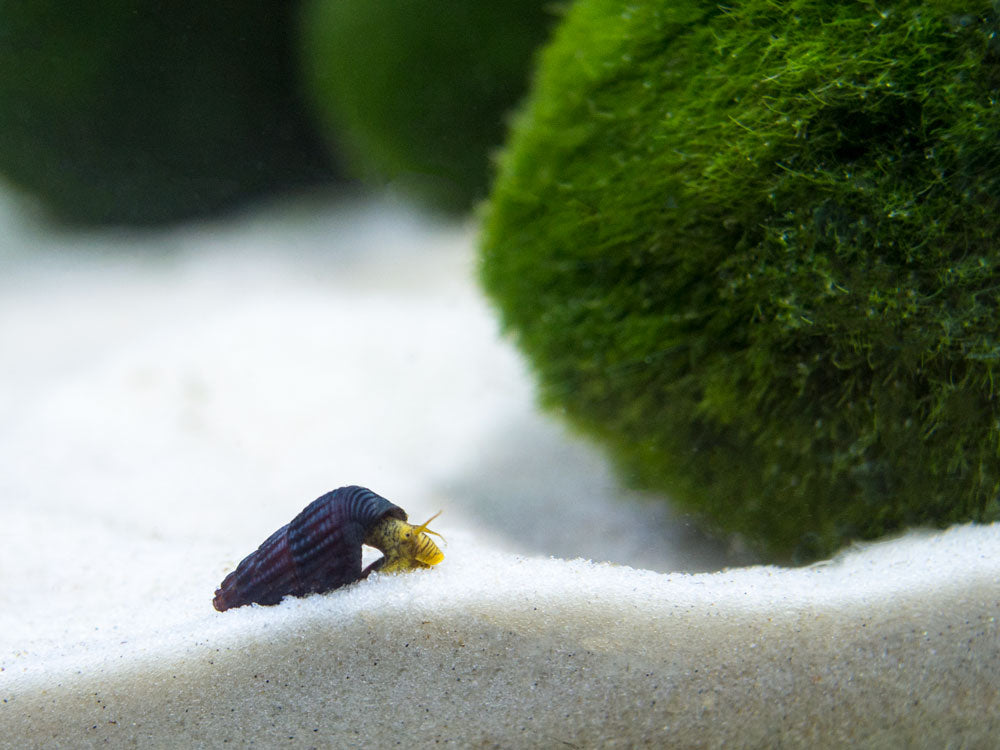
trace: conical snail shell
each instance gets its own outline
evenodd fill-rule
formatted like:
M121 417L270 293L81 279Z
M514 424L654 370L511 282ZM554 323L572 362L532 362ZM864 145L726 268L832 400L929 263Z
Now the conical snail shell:
M213 606L220 611L252 603L268 605L278 604L285 595L300 596L332 590L360 579L369 571L362 572L362 544L368 530L384 517L391 516L406 522L408 516L401 508L367 488L356 486L346 486L327 493L311 503L290 522L275 532L262 543L257 550L242 560L234 571L225 577L215 594Z

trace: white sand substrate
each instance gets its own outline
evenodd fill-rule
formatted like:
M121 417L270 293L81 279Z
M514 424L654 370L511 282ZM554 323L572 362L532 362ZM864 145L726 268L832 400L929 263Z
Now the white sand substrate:
M10 202L0 210L0 747L819 747L1000 747L1000 526L923 530L846 551L831 562L794 570L750 565L747 554L708 539L657 500L622 488L599 452L535 409L531 376L475 285L474 228L436 223L391 203L338 203L318 197L229 219L155 233L60 232L35 224ZM404 507L418 523L439 510L446 560L435 569L402 576L381 575L329 594L218 613L211 608L212 591L239 560L316 496L343 484L364 484Z

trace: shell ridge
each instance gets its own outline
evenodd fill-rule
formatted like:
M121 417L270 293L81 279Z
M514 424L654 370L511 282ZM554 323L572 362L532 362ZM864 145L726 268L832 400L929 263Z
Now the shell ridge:
M252 553L243 559L231 573L226 576L216 593L216 608L225 609L255 602L266 603L277 603L284 594L295 588L294 571L289 563L286 534L288 529L287 525L282 527L272 534Z

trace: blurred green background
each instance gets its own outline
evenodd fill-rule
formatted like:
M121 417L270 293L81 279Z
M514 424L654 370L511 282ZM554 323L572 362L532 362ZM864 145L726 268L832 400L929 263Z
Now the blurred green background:
M34 199L52 217L69 223L148 225L214 214L260 197L307 186L339 184L359 176L372 185L395 185L426 206L461 213L486 194L491 151L502 141L505 115L526 90L534 48L544 40L551 18L535 0L473 3L420 0L385 2L253 0L244 3L152 2L145 0L101 0L77 6L25 0L0 0L0 177Z

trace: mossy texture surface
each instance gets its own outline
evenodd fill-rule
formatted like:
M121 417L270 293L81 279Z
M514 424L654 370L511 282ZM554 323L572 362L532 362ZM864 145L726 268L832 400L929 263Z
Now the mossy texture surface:
M464 211L487 194L491 152L502 144L508 112L527 90L535 50L547 37L554 18L543 0L307 0L302 13L302 66L318 115L328 126L330 141L343 147L355 171L372 184L392 183L427 205L446 211Z
M748 0L724 6L687 0L579 0L543 56L536 87L514 130L487 213L483 241L482 279L541 377L543 400L607 444L634 481L666 492L721 532L739 532L774 559L813 560L851 539L869 538L908 525L1000 517L1000 407L995 390L1000 367L1000 53L996 8L990 2L849 2Z
M161 3L108 0L58 6L35 0L0 0L0 176L40 198L55 215L71 222L154 223L207 214L273 188L329 179L334 172L296 84L294 4L277 0L255 0L241 4L190 2Z

